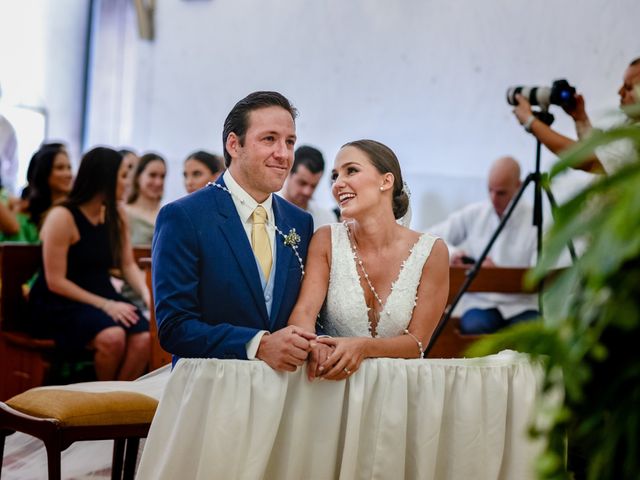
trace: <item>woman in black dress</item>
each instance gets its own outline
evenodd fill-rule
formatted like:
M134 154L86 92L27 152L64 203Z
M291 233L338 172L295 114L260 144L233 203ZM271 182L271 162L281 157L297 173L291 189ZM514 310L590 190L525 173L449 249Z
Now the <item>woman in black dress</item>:
M33 287L30 296L32 311L39 332L49 333L56 342L56 347L67 352L89 348L93 350L97 379L102 380L127 380L136 378L144 372L149 359L150 343L148 322L139 310L117 293L110 281L110 268L120 268L126 280L141 296L148 306L149 298L143 275L134 260L123 210L117 205L124 193L129 166L117 151L100 147L89 151L82 160L73 188L67 201L51 209L45 220L41 230L44 275L40 275Z

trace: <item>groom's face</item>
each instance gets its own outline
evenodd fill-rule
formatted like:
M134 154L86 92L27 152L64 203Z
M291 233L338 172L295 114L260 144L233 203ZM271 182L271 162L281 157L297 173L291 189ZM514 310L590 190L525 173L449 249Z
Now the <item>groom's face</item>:
M234 178L257 202L261 203L272 193L281 189L293 163L295 142L296 138L294 121L289 112L281 107L273 106L250 111L248 125L243 144L234 133L229 134L227 141L227 150L232 157L232 161L229 169Z

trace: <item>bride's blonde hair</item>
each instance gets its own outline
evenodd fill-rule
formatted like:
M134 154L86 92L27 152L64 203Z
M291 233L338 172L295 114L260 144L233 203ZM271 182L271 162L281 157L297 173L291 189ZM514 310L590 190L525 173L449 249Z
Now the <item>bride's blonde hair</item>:
M395 154L390 148L383 144L374 140L366 139L362 139L346 143L342 148L347 147L353 147L357 148L367 155L371 163L381 174L390 173L394 176L393 196L392 205L393 212L396 219L403 217L406 213L409 205L409 197L407 193L404 189L404 184L398 159Z

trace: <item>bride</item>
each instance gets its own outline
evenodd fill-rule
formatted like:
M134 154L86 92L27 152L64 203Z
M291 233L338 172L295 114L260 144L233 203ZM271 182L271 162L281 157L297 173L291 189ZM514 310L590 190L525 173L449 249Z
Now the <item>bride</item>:
M383 357L408 358L421 357L443 311L448 293L448 251L443 241L429 234L413 231L395 222L407 212L409 201L404 185L398 160L391 149L374 140L358 140L344 145L337 155L332 175L333 182L332 193L340 205L342 217L348 219L343 223L322 227L314 235L311 241L301 293L288 322L311 332L316 332L316 318L322 307L320 327L324 332L312 346L307 369L309 380L318 377L333 380L342 380L356 372L364 358Z

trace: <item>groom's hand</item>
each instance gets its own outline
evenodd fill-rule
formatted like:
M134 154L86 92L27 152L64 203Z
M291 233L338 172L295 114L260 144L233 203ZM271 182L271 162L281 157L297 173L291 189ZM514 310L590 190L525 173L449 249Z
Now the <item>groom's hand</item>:
M265 362L272 368L276 370L293 372L306 361L310 348L310 340L315 339L316 335L312 333L307 332L296 326L288 326L271 334L265 334L262 338L255 357Z

